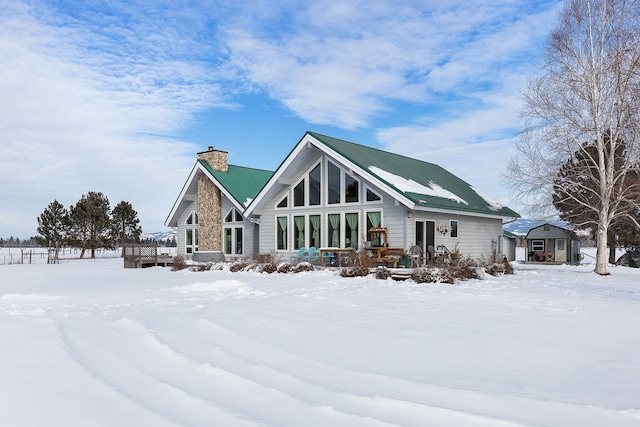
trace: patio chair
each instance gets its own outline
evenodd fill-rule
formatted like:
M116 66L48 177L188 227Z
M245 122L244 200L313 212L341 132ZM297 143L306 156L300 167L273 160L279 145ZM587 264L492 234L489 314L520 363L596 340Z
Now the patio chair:
M419 267L423 265L422 249L419 245L415 245L411 246L410 251L412 262L412 267Z
M299 262L306 257L307 251L305 247L301 247L298 251L297 253L292 253L290 262L291 260L292 264L295 260L296 263Z
M314 259L319 261L319 253L316 248L312 246L313 247L310 247L307 253L307 258L309 263L313 264Z

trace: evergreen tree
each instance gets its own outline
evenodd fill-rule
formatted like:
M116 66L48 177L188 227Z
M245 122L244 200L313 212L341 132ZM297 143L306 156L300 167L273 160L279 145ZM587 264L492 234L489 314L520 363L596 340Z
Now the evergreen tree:
M564 163L557 174L552 195L553 203L560 213L560 218L579 228L591 228L592 234L595 240L599 214L591 207L598 206L601 182L599 169L593 160L598 157L598 150L595 143L584 143L580 148L569 160ZM635 217L637 223L640 218L638 214L637 204L640 200L640 172L628 172L613 184L612 189L613 198L618 201L614 216L611 221L607 234L607 243L609 247L609 263L615 263L615 249L618 244L633 247L637 246L640 238L640 228L628 217ZM606 162L612 164L614 173L625 166L625 162L628 157L626 150L626 144L621 140L616 143L612 143L610 136L605 133L604 156Z
M137 242L142 232L139 222L138 214L137 213L129 202L122 201L113 208L112 215L113 222L112 227L113 233L116 243L124 246L125 243L132 242Z
M95 258L95 249L107 247L111 247L110 235L110 231L112 223L110 215L110 206L108 198L100 192L89 192L80 199L75 205L70 208L70 214L72 229L72 235L73 241L81 247L81 253L80 258L84 257L86 249L91 249L91 258Z
M62 204L55 200L48 205L48 206L42 214L38 218L38 226L37 231L40 236L36 237L39 243L55 250L55 259L58 259L58 254L60 249L64 244L67 238L69 229L69 214Z

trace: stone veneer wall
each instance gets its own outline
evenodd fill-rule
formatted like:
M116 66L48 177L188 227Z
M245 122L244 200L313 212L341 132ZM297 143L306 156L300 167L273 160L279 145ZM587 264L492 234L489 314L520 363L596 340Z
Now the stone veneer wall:
M199 251L222 251L222 229L221 192L205 175L201 175L198 180L198 233L199 240L198 245ZM205 152L198 153L198 158L207 161L212 168L217 171L228 172L228 152L210 149Z

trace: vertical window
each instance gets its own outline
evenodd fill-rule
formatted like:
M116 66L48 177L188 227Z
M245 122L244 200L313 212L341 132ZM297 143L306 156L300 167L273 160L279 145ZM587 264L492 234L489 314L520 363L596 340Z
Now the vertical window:
M328 162L327 184L328 188L328 197L327 204L335 204L340 203L341 199L341 172L339 168L334 163Z
M340 224L340 214L330 214L327 216L328 220L328 240L329 246L334 247L341 247Z
M301 248L305 247L305 216L294 216L294 224L293 222L294 230L294 249L297 250Z
M321 246L321 242L320 238L321 234L320 219L320 215L309 215L309 246L317 248Z
M304 206L305 202L305 181L304 179L298 183L294 188L293 201L295 203L293 203L295 207Z
M345 247L357 248L359 239L358 235L359 221L359 217L358 213L345 213Z
M232 238L232 228L225 228L224 231L224 253L227 254L232 254L232 249L233 245Z
M458 221L456 220L451 220L450 223L450 237L455 238L453 237L458 237Z
M288 219L285 215L284 217L277 217L277 250L288 250Z
M243 215L236 209L231 209L224 218L224 223L230 225L223 228L223 250L225 254L234 254L238 255L243 253Z
M321 180L320 163L309 173L309 205L320 205L321 185Z
M356 179L349 175L345 173L345 203L357 203L359 200L359 183Z
M238 254L242 254L243 252L243 229L242 227L239 227L235 228L235 253Z
M379 228L381 225L381 211L373 211L371 212L367 212L367 240L370 241L371 239L371 235L368 231L372 228ZM371 242L375 245L379 245L384 242L379 241L377 242Z

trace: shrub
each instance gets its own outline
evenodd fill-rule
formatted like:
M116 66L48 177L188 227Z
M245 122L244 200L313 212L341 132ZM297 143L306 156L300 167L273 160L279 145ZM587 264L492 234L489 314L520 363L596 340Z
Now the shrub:
M187 268L186 260L184 256L182 255L177 255L173 257L172 262L172 271L178 271Z
M427 268L418 268L413 270L411 274L411 278L414 282L419 283L439 283L440 279L439 269Z
M378 279L385 280L389 278L392 274L390 270L385 267L381 266L376 269L376 278Z
M280 273L284 273L284 274L292 272L295 270L295 265L292 264L288 262L283 262L277 266L277 272Z
M343 277L361 277L366 276L370 274L370 270L368 267L360 266L352 266L350 267L342 268L340 271L340 276Z
M314 271L315 269L313 265L308 262L301 262L294 266L295 267L293 271L294 273L298 273L306 271Z
M230 272L239 272L243 270L248 266L249 266L249 263L245 261L236 261L230 265Z

